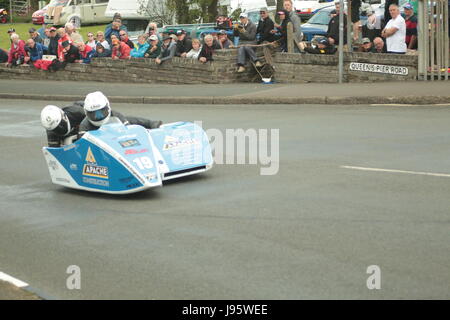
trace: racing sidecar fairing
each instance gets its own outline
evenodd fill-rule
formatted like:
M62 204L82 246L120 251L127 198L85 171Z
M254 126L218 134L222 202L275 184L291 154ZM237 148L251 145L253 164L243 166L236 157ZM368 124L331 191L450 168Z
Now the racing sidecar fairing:
M148 130L140 126L134 125L125 126L119 121L103 125L99 130L86 133L78 141L60 148L42 148L49 168L50 175L53 183L71 188L111 194L126 194L138 192L154 187L162 186L163 181L204 172L212 168L213 160L208 137L201 127L193 123L179 122L164 125L157 129Z

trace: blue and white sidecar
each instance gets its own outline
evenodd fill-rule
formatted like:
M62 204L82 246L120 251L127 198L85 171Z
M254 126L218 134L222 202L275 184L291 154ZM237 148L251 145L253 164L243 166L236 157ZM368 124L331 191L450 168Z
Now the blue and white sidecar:
M193 123L181 122L166 124L157 129L148 130L140 126L134 125L125 126L118 119L114 120L95 131L88 132L77 141L60 148L52 148L44 147L43 152L47 162L52 182L56 184L71 188L111 194L126 194L138 192L154 187L162 186L163 181L204 172L212 168L213 160L211 149L207 135L201 127Z

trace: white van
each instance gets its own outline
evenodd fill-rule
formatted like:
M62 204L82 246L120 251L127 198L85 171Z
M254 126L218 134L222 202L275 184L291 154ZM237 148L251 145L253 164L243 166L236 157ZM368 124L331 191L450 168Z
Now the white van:
M109 0L51 0L45 15L45 24L62 25L68 22L72 22L77 27L87 24L97 24L111 22L111 19L105 16L105 13Z

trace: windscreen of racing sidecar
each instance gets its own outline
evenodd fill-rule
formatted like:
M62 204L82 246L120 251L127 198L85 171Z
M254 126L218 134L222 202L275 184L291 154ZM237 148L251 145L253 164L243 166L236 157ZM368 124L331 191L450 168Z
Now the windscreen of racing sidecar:
M66 146L74 143L83 137L79 134L76 135L70 136L66 138L65 139L63 145L64 146ZM103 125L116 124L122 124L123 126L123 122L117 117L111 116L107 122Z

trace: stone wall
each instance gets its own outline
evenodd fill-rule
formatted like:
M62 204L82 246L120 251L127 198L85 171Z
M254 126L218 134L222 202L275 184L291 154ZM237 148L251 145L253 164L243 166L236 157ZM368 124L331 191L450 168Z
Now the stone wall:
M410 55L384 54L360 53L344 53L344 81L351 82L399 81L402 80L416 80L418 73L418 57ZM283 83L326 82L331 83L338 82L338 54L329 55L296 54L282 53L275 53L274 64L276 67L276 81ZM352 63L359 63L375 65L377 66L358 65L357 67L373 68L372 70L386 71L394 67L394 71L405 70L409 71L407 75L397 75L378 72L358 71L351 71L350 67Z
M244 73L238 75L236 68L237 50L224 50L216 52L213 63L202 64L198 61L175 57L171 62L156 65L153 59L133 59L125 61L114 61L109 58L94 59L90 65L78 64L70 64L63 70L56 72L37 70L31 67L23 67L7 68L0 65L0 76L4 79L34 79L113 82L188 84L224 84L240 82L262 81L250 65ZM345 81L351 82L372 81L413 80L417 78L417 57L400 55L385 54L345 53ZM275 53L273 58L275 70L275 80L280 83L323 82L338 82L338 55L322 55ZM408 75L394 75L350 70L351 62L367 63L381 65L408 67ZM262 58L262 50L258 49L257 54Z

